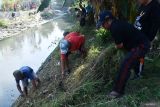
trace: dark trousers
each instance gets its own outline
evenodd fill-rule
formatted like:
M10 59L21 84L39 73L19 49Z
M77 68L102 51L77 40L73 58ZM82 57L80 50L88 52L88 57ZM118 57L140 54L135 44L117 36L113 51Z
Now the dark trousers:
M86 17L84 17L80 19L80 25L81 27L85 26L86 21L85 18Z
M137 47L130 50L126 55L124 59L121 64L120 69L118 73L117 77L115 81L115 85L113 89L115 91L122 94L124 93L125 88L127 81L128 80L130 76L130 73L131 67L132 69L137 61L138 63L140 58L145 56L145 55L148 51L150 46L149 43L150 42L146 42L142 44Z

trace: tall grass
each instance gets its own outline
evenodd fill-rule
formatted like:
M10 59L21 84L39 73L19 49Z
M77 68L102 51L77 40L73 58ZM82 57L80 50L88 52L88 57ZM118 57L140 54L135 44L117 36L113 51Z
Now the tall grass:
M39 92L35 93L32 97L33 106L38 107L145 107L146 104L151 103L155 104L158 107L158 103L160 100L160 79L159 81L160 73L159 71L160 67L160 56L153 56L153 60L146 60L145 65L144 71L144 75L141 79L135 80L129 80L126 89L126 94L122 98L118 99L108 99L107 94L112 90L113 82L119 68L120 63L124 56L124 53L121 51L116 49L114 45L110 39L110 35L106 36L104 30L96 31L94 27L89 27L87 26L82 28L76 25L70 31L78 31L85 35L86 39L86 47L88 50L88 54L86 58L82 59L74 54L69 57L70 65L72 67L70 75L66 77L66 79L64 82L64 90L60 90L59 85L58 87L58 82L53 80L49 81L42 81L43 87L40 87L40 92L46 89L55 96L49 100L46 97L49 95L40 95ZM46 66L47 72L51 71L53 75L60 71L60 66L56 66L48 64ZM59 51L56 51L53 58L50 62L54 63L53 62L60 59L59 55ZM23 106L25 107L29 106L25 103L28 101L23 101ZM103 44L99 43L105 39L107 40ZM95 69L90 69L94 66L95 64ZM51 66L55 70L50 70ZM98 37L100 39L97 41Z

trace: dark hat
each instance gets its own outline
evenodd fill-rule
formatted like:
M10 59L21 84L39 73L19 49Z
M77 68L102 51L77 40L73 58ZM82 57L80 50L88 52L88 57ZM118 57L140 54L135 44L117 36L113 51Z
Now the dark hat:
M24 76L21 72L20 70L16 70L13 72L13 76L14 76L16 80L20 80L24 78Z
M69 34L71 32L65 31L63 34L63 36L65 36Z
M105 22L106 18L110 18L113 19L113 16L111 12L107 10L103 10L105 11L100 12L99 17L99 19L96 26L98 28Z

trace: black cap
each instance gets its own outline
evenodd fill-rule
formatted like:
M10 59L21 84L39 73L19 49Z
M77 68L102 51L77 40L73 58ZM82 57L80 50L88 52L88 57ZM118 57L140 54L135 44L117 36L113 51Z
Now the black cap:
M65 31L63 34L63 36L65 36L69 34L71 32Z
M100 27L104 22L106 18L110 18L113 19L113 16L111 12L107 10L105 10L101 12L100 11L99 18L98 22L96 26L97 28L101 28Z
M24 76L21 72L20 70L16 70L13 72L13 76L14 76L16 80L21 80L25 77Z

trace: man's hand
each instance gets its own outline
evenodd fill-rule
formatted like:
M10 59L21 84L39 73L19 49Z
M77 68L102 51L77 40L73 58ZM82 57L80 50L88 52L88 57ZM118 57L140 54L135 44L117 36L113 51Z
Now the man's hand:
M116 47L116 48L120 49L123 48L123 43L119 43L121 44L117 44Z
M22 93L23 95L23 90L22 92L20 84L17 84L17 88L21 95Z

